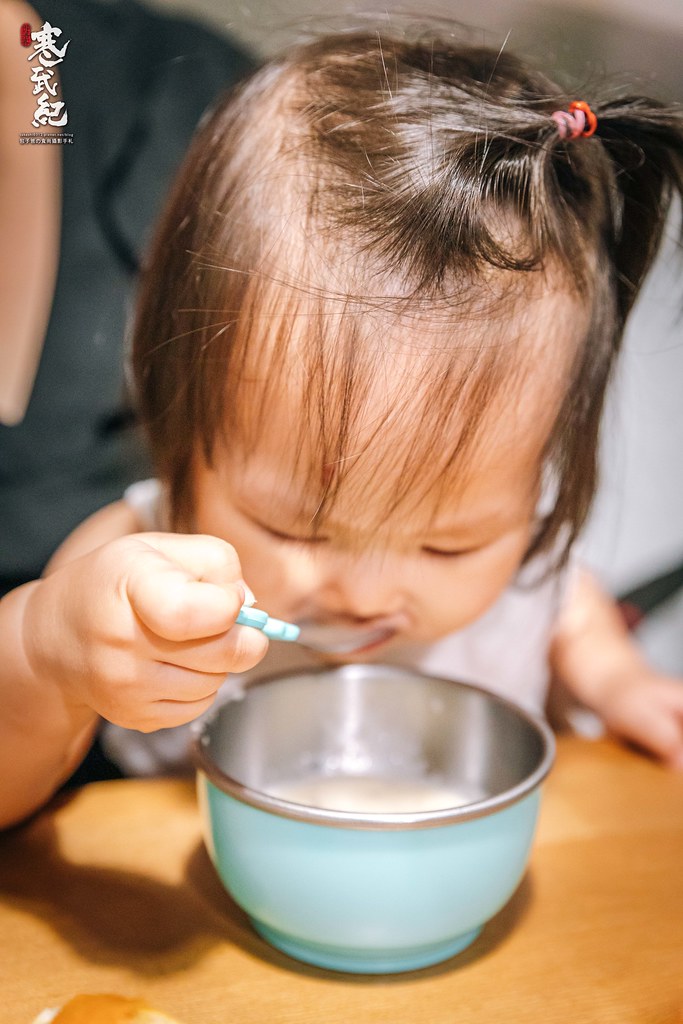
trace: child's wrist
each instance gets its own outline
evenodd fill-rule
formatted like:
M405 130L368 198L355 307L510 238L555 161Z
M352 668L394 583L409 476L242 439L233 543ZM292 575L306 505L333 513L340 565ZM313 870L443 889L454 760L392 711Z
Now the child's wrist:
M17 638L16 653L19 660L17 683L21 685L29 701L32 693L35 700L59 710L56 720L79 731L99 716L83 702L78 700L64 688L49 667L50 658L46 651L50 646L49 636L51 629L50 624L41 623L36 612L36 598L40 589L45 587L46 581L41 579L24 585L7 597L13 600L17 626L15 633Z
M28 610L32 597L42 583L40 579L25 584L9 592L3 599L3 631L13 639L13 658L15 662L12 670L16 685L25 688L33 684L38 678L32 655L30 642L31 628Z

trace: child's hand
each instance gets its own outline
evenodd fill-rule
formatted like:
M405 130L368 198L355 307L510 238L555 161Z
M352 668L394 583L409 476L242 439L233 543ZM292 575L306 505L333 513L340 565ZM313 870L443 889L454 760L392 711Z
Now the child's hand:
M612 732L657 756L672 767L683 770L683 682L666 676L649 667L628 631L615 603L602 589L590 573L581 569L576 576L556 628L551 653L551 667L555 675L580 702L595 711Z
M642 670L631 678L619 680L609 692L600 707L600 714L607 727L615 734L634 743L661 759L671 767L683 771L683 682L656 672L644 664Z
M36 678L59 687L68 703L87 706L108 720L128 728L148 731L184 724L209 709L227 672L242 672L254 666L265 654L269 643L259 630L233 625L244 599L240 563L232 546L210 536L146 533L124 537L64 565L36 585L24 612L23 637L27 660Z

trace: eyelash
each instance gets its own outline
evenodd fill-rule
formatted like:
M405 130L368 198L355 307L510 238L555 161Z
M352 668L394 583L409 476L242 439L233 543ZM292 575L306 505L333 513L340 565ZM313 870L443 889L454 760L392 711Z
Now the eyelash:
M428 547L423 547L422 552L430 556L440 558L453 558L470 554L474 549L459 549L451 551L446 551Z
M276 530L263 524L259 524L262 530L271 536L285 542L303 544L313 544L320 543L328 539L324 537L299 537L287 534Z

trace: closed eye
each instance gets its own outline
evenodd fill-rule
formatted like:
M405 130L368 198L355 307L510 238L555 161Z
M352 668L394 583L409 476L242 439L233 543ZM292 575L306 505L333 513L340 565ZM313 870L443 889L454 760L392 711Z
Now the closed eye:
M315 544L324 542L328 538L320 536L299 536L287 533L276 529L258 521L254 520L259 527L265 532L273 537L286 542L304 544Z
M480 548L466 548L447 550L425 546L421 549L423 553L434 557L449 558L453 558L471 554Z

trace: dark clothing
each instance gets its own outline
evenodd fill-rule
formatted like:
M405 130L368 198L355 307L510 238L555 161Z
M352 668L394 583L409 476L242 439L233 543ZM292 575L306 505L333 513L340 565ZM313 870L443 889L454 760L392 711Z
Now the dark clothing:
M35 385L25 420L18 427L0 427L0 592L40 575L47 559L70 531L91 512L120 497L127 484L148 474L143 447L130 423L123 378L125 324L134 296L135 270L167 188L203 111L219 94L253 68L253 59L232 42L192 22L151 11L132 0L36 0L33 5L41 17L62 30L57 46L70 40L63 62L56 67L61 80L59 98L67 104L68 124L54 131L74 133L74 144L59 146L63 161L63 213L59 271L51 317ZM32 88L27 60L27 89Z

